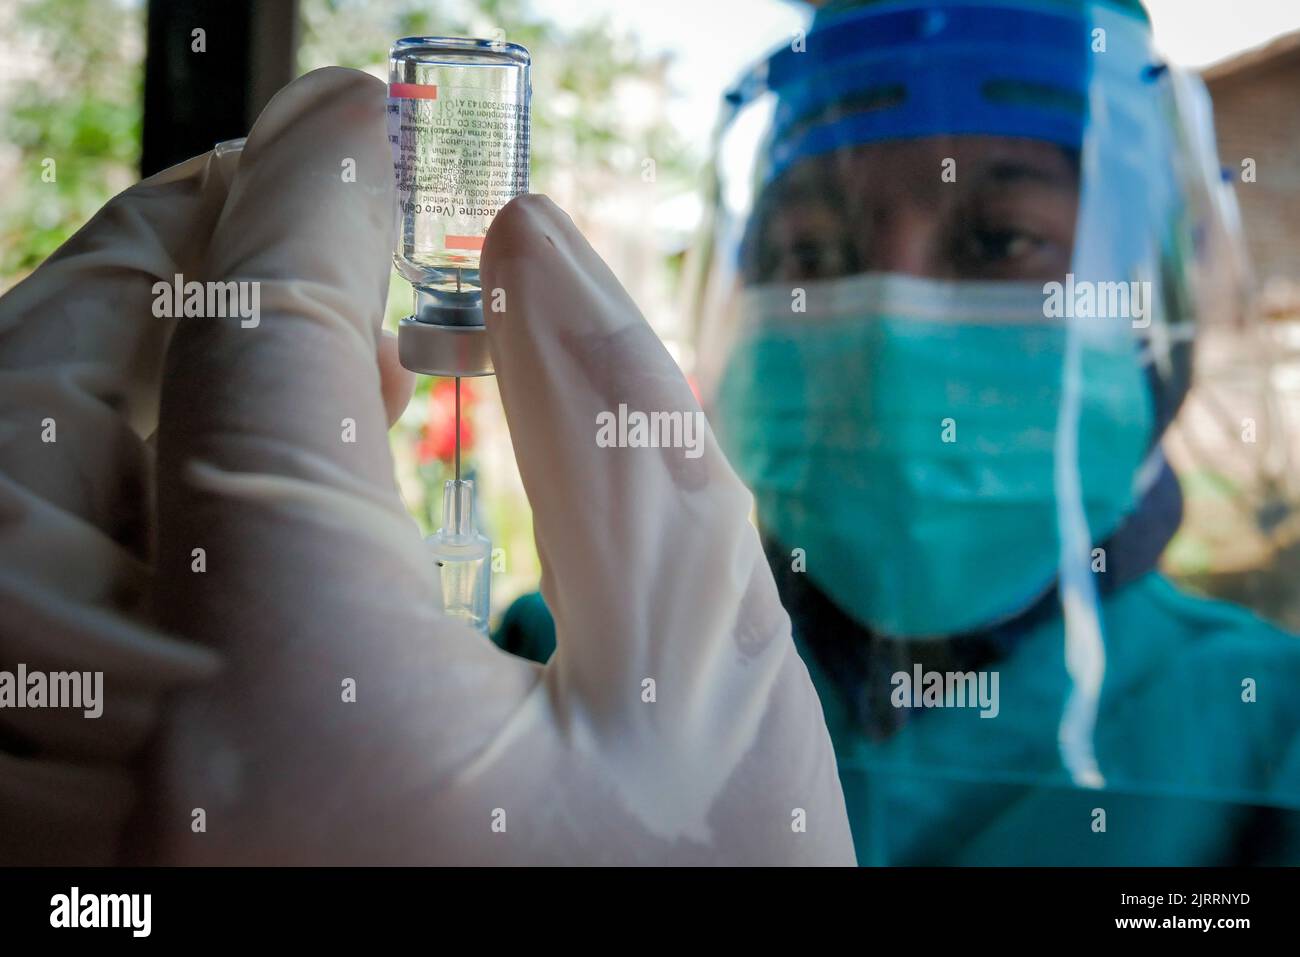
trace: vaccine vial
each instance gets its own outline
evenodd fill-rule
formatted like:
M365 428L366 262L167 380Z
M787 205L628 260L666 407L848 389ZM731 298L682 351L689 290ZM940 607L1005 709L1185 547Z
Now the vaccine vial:
M473 482L469 480L450 480L445 483L442 526L425 541L440 574L444 613L487 635L490 607L491 541L478 531L475 524Z
M511 43L481 39L416 37L398 40L391 49L389 63L388 136L392 148L399 207L399 224L394 253L396 268L415 288L413 321L436 326L482 327L479 263L484 239L495 214L513 197L528 190L530 148L530 55L524 47ZM463 367L465 350L484 343L427 339L427 328L412 331L410 357L417 364L440 366L414 369L428 374L457 375L485 374L483 370Z

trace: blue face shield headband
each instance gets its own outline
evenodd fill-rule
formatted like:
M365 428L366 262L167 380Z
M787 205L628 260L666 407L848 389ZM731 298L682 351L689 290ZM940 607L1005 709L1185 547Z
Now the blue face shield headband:
M1029 138L1079 150L1089 121L1089 90L1096 73L1108 72L1110 84L1126 82L1141 90L1151 57L1148 32L1142 21L1097 6L1084 13L1044 11L1041 6L942 0L926 3L882 4L819 19L802 43L778 50L727 93L726 102L736 111L768 92L777 98L763 181L775 179L798 160L853 145L936 135L978 135Z

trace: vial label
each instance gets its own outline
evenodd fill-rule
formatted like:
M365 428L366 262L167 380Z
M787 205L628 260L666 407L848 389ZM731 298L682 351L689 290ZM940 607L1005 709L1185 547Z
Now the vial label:
M387 119L401 213L408 250L455 262L457 253L480 251L490 220L506 202L528 189L529 128L526 105L494 98L492 89L431 84L393 83L389 88Z

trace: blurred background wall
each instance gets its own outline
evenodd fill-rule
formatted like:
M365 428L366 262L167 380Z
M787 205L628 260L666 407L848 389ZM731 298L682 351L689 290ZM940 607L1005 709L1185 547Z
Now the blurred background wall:
M1248 245L1263 299L1261 306L1266 316L1281 318L1300 316L1300 186L1300 30L1210 66L1202 73L1215 103L1220 156L1225 166L1240 171L1244 160L1253 160L1257 167L1252 188L1238 190Z
M1198 347L1198 383L1166 448L1180 475L1187 503L1187 519L1164 564L1187 584L1255 607L1300 631L1300 533L1294 508L1300 493L1300 50L1300 31L1293 30L1210 63L1201 73L1213 99L1221 164L1233 183L1253 272L1255 328L1250 336L1231 326L1205 329ZM1243 443L1241 424L1249 418L1258 421L1262 429L1256 443ZM1300 6L1281 4L1274 9L1292 8L1288 26L1300 25ZM1225 5L1219 15L1226 24L1231 18Z

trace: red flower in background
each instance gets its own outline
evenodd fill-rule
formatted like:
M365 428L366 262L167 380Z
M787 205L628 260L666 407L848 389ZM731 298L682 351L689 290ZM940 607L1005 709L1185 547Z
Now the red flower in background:
M438 379L428 392L426 421L416 448L417 459L421 465L437 461L449 463L454 459L456 422L455 411L455 383L453 379ZM461 447L463 456L473 448L474 436L470 415L475 397L472 387L462 379L461 390Z

